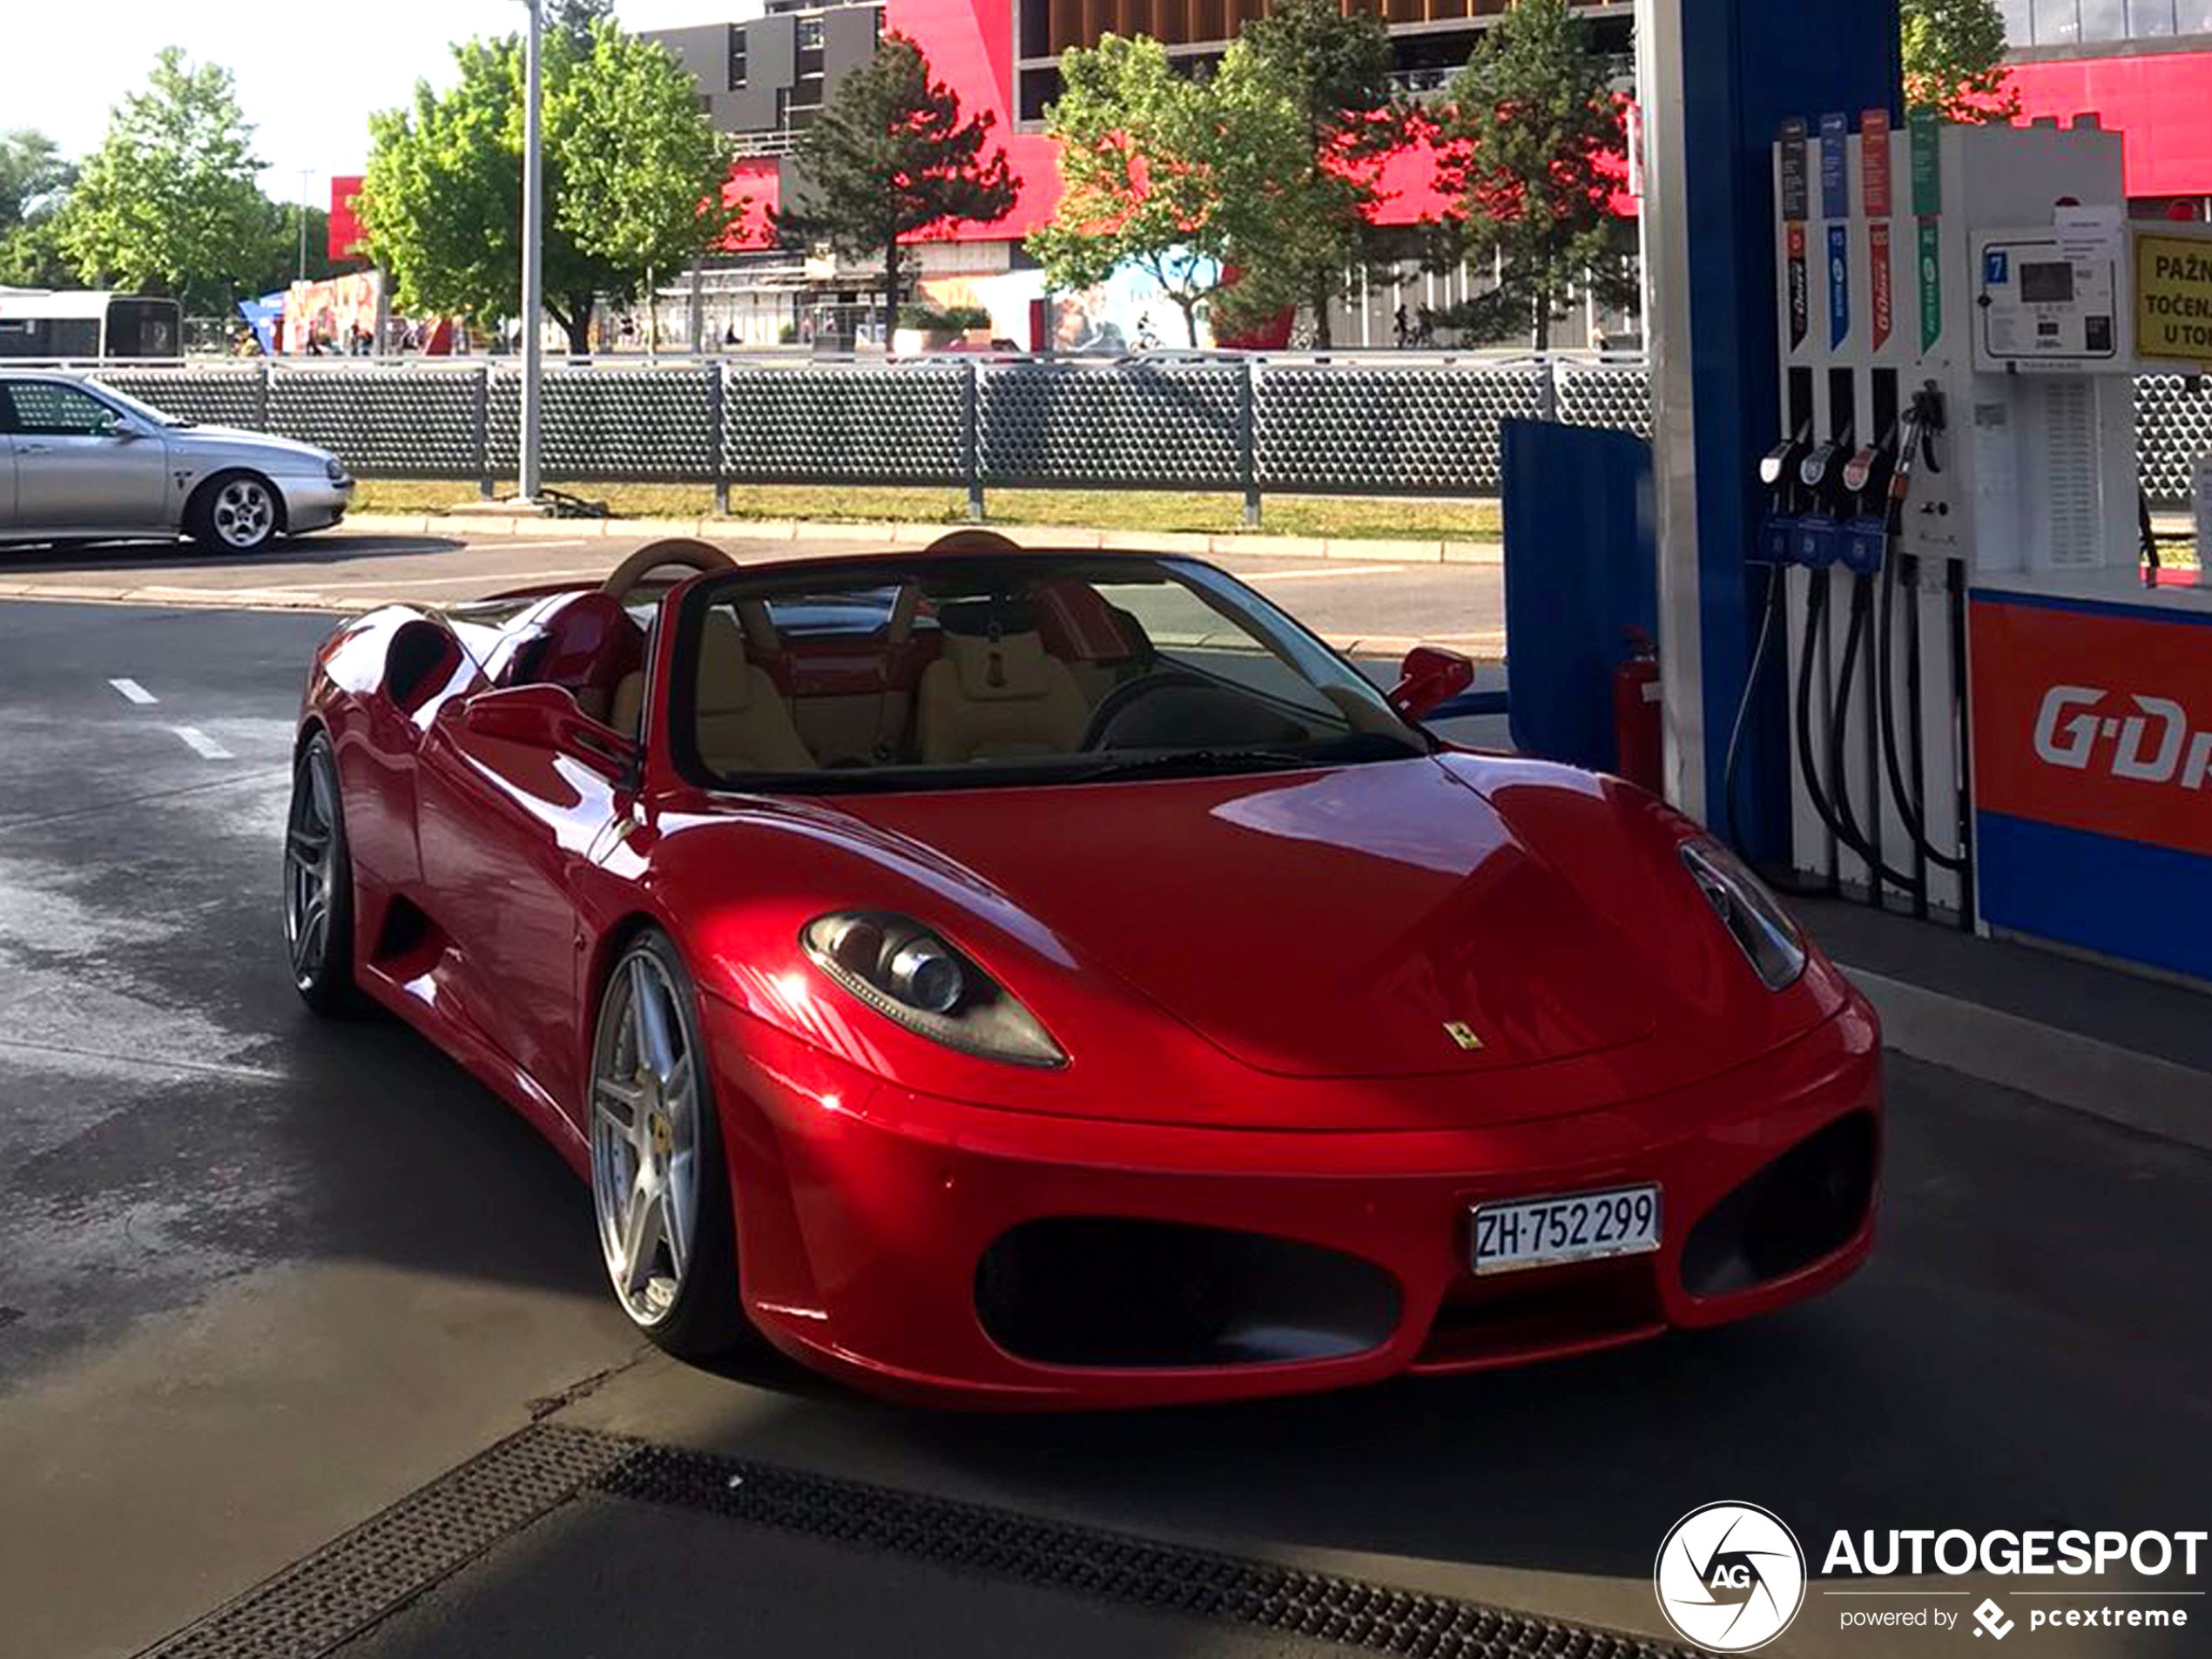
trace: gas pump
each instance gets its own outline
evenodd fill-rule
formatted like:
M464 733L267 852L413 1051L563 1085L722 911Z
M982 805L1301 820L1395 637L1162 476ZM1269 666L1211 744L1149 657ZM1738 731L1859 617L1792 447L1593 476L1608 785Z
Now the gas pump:
M2121 138L2083 118L2070 129L1951 126L1918 120L1901 132L1878 110L1786 123L1773 152L1783 435L1756 464L1770 507L1750 556L1769 569L1769 603L1757 652L1788 650L1794 878L1796 884L1976 920L1967 617L1976 581L2000 573L2075 570L2135 563L2137 501Z

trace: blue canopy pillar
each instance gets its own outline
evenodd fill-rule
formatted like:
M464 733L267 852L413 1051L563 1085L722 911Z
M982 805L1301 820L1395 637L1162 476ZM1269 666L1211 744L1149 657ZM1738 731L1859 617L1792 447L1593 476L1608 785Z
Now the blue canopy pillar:
M1784 118L1883 108L1901 118L1898 0L1637 0L1636 24L1644 142L1648 341L1652 353L1660 637L1669 799L1713 825L1727 822L1723 791L1725 755L1755 641L1760 590L1745 560L1760 509L1755 466L1781 435L1771 146ZM1787 841L1789 772L1779 695L1760 698L1738 781L1741 819L1754 853L1776 853Z

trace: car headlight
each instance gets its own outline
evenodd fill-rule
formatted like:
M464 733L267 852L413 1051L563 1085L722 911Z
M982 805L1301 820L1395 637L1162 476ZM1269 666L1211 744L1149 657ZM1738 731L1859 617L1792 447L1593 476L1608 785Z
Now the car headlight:
M971 1055L1024 1065L1054 1068L1066 1064L1066 1056L1027 1008L949 943L911 918L887 913L853 911L827 914L809 923L801 932L801 944L815 964L839 986L870 1007L920 1035Z
M342 462L334 457L327 460L326 463L326 472L327 479L334 483L344 482L347 475L346 469Z
M1806 968L1807 954L1802 932L1783 909L1764 881L1730 849L1708 837L1683 842L1678 849L1683 864L1717 915L1770 990L1779 991L1796 982Z

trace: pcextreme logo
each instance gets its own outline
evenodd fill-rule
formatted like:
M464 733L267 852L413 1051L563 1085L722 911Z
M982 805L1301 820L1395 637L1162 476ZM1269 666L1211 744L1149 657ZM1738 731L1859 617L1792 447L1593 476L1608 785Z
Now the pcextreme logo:
M2173 784L2192 791L2204 788L2212 764L2212 731L2191 734L2188 712L2181 705L2167 698L2136 694L2127 699L2134 706L2121 714L2104 711L2112 694L2096 688L2061 684L2049 688L2042 701L2033 732L2033 752L2046 765L2077 771L2089 770L2101 742L2111 743L2107 770L2115 778L2156 785Z
M1662 1542L1655 1567L1655 1590L1661 1610L1676 1633L1694 1645L1717 1653L1744 1653L1764 1647L1786 1630L1804 1601L1806 1573L1804 1554L1791 1529L1769 1510L1746 1502L1722 1501L1705 1505L1678 1520Z

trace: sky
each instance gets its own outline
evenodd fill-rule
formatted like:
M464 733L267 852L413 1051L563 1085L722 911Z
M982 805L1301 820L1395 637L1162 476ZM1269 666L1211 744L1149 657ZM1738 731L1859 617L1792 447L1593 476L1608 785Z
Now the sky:
M156 51L170 44L233 70L244 115L254 126L266 193L287 203L306 198L316 206L327 206L329 176L358 172L366 157L368 114L407 101L418 78L441 84L450 79L450 41L520 30L524 15L520 0L375 0L365 6L248 8L229 0L0 0L9 17L0 61L0 126L43 129L73 157L98 145L111 105L143 83ZM739 17L759 9L755 0L618 0L617 17L634 30Z

